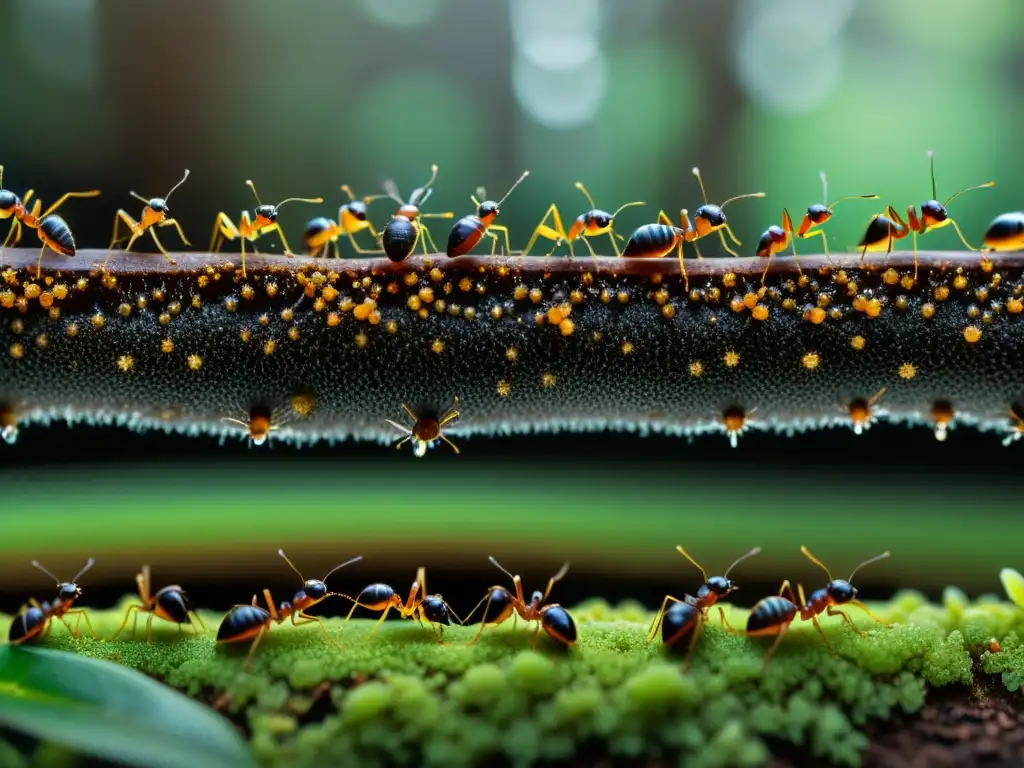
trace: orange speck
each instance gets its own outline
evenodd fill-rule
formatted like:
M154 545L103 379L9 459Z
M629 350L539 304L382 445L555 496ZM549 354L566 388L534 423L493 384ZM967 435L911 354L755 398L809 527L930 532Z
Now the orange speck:
M569 336L573 333L575 329L575 325L573 321L569 319L563 319L559 324L559 328L563 336Z
M972 325L964 328L963 335L966 341L970 343L975 343L979 341L982 335L981 329Z
M921 308L921 314L922 318L927 319L933 318L936 312L936 307L932 302L928 302L923 304Z
M698 361L691 361L688 367L689 373L692 377L696 378L701 376L704 371L704 366L702 362Z
M118 358L117 363L117 368L123 372L130 372L134 367L134 358L130 355L123 355Z
M908 362L901 365L898 371L900 377L906 380L914 378L916 374L916 369L914 365Z
M511 362L516 362L518 359L518 351L515 346L511 346L505 350L505 355L506 359Z
M556 385L557 381L557 377L553 374L549 372L546 372L542 374L541 382L542 380L542 386L546 388L552 388Z
M869 318L877 318L881 311L882 305L879 299L873 298L866 302L865 313Z
M762 321L767 320L769 316L769 310L767 306L763 304L757 304L751 309L752 316L755 320Z
M439 339L435 338L431 345L431 350L435 353L439 354L443 353L445 349L445 345L443 341Z
M15 359L21 359L24 355L24 349L22 345L18 343L10 345L9 352L11 357Z
M863 350L866 345L866 338L860 335L856 335L850 339L850 345L853 349L858 351Z
M736 274L732 272L728 272L723 275L722 280L723 285L728 288L731 288L735 286L737 279Z
M169 353L173 352L174 348L174 344L171 338L164 338L161 343L161 351L164 353Z
M826 314L825 310L819 307L812 307L804 312L804 319L814 324L821 324L826 318Z
M191 354L186 358L187 365L191 370L196 371L200 370L203 364L203 360L201 356L197 354Z
M934 298L938 301L943 301L947 299L949 295L950 290L948 286L944 285L939 285L934 290Z
M730 308L733 312L738 313L744 311L745 305L742 298L738 295L733 297L730 301Z
M105 324L105 319L102 313L97 312L97 313L93 315L90 322L94 328L99 329L103 328Z
M361 349L366 347L368 344L368 338L365 333L359 331L354 338L355 343L357 347Z
M740 359L739 353L732 351L727 351L722 358L724 364L729 368L733 368L739 365Z
M300 416L307 416L311 413L315 406L315 397L307 393L299 393L292 396L291 401L291 405L293 412Z
M272 354L276 351L277 343L274 339L270 339L265 342L263 346L263 350L264 354L268 356Z
M1018 298L1011 298L1006 303L1006 309L1009 314L1021 314L1024 309L1024 303Z
M819 367L821 360L820 355L815 352L807 352L801 359L801 363L804 368L809 370L813 370Z
M538 288L534 288L529 291L529 296L530 300L534 303L540 303L543 298L543 292Z
M955 289L961 290L965 289L968 285L968 281L966 276L962 274L958 274L954 279L953 284Z

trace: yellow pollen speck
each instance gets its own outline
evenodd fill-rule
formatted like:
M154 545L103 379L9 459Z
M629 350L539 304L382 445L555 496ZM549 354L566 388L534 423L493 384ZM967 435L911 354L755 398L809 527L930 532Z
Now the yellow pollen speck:
M1021 314L1024 309L1024 303L1018 298L1011 298L1006 303L1006 309L1009 314Z
M767 306L763 304L756 304L751 311L752 317L756 320L763 321L769 318L769 310Z
M288 329L287 334L289 339L294 342L299 340L301 336L300 330L298 326L292 326Z
M251 339L251 331L248 329L242 329L240 332L240 338L243 343L248 343Z
M445 345L443 341L435 338L431 345L431 350L435 353L439 354L443 353L445 349Z
M275 340L271 339L265 342L263 346L263 350L264 354L268 356L273 354L276 350L277 346L277 342Z
M921 306L921 314L922 318L926 319L930 319L935 316L936 309L935 305L931 302L927 302Z
M105 324L105 319L102 313L97 313L92 316L91 321L92 326L97 329L103 328Z
M117 367L123 372L130 372L134 367L134 358L130 355L123 355L118 358L117 363Z
M553 374L549 372L545 372L542 376L542 385L546 388L552 388L556 385L557 381L557 377Z
M510 392L510 384L505 380L503 379L498 381L496 389L497 393L500 397L505 398L509 396Z
M21 344L15 343L10 346L9 351L11 357L15 359L21 359L24 354L24 349Z
M543 292L538 288L534 288L529 291L529 297L533 303L539 303L543 298Z
M506 359L511 362L516 362L518 359L518 350L514 345L506 349L505 354Z
M740 361L740 354L734 351L727 351L722 359L724 364L728 367L731 368L738 366Z
M899 280L899 276L895 269L891 268L887 268L882 275L882 281L888 285L892 285L896 284Z
M359 331L354 338L356 345L361 349L366 347L368 343L368 338L365 333Z
M623 354L628 355L632 354L635 350L634 344L630 341L626 341L622 343L621 349Z
M291 399L291 405L293 412L300 416L308 416L312 411L315 406L315 400L314 396L310 394L301 393L293 395Z
M186 361L188 366L191 370L196 371L200 370L203 364L203 360L201 356L197 354L192 354L187 357Z
M913 378L916 374L916 369L914 365L908 362L901 365L898 372L901 378L908 380Z
M866 345L866 338L860 335L854 335L850 340L850 346L855 350L859 351L864 349Z
M393 335L398 333L399 327L397 321L393 320L388 320L385 324L385 329L388 333Z
M801 363L804 368L810 370L814 370L820 365L821 359L819 354L815 352L807 352L801 359Z
M968 284L968 281L965 275L960 274L955 277L953 283L955 289L962 290L966 288Z
M174 349L174 344L171 338L165 338L161 343L161 351L164 353L171 353Z
M703 362L697 361L690 362L688 367L689 373L692 377L700 377L704 371L704 367Z
M826 314L825 310L819 307L813 307L804 312L804 319L814 324L821 324L826 318Z
M943 301L947 299L949 295L949 287L945 285L939 285L934 290L934 295L935 299L939 301Z
M980 340L982 333L981 329L976 326L968 326L964 328L963 335L966 341L970 343L974 343Z
M575 329L575 325L573 321L569 319L563 319L559 324L559 328L563 336L568 336L572 334Z
M676 313L676 307L672 304L664 304L661 308L661 312L662 316L666 319L671 319L675 317Z
M77 336L79 329L78 325L75 323L70 323L66 329L66 333L69 337L73 338Z

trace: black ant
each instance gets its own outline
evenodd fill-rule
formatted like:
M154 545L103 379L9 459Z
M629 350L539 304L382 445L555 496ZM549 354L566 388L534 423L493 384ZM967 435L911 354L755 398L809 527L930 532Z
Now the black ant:
M308 253L312 255L327 256L328 248L333 248L335 257L340 257L338 239L343 234L347 236L356 253L373 254L382 251L362 248L355 239L354 234L367 229L375 240L380 236L374 229L368 217L368 204L386 195L370 195L358 200L351 187L346 184L340 187L350 200L339 208L337 222L325 217L317 217L308 222L303 233L303 241Z
M428 199L432 193L432 185L436 179L438 167L435 163L431 168L432 173L426 184L414 190L407 201L403 201L396 184L392 181L385 182L385 196L397 202L399 207L381 235L383 249L388 258L395 263L403 261L414 252L417 241L422 241L424 255L439 251L427 226L421 219L428 218L450 219L454 217L454 212L434 213L421 213L420 208Z
M498 237L492 230L500 231L504 234L506 256L511 253L507 227L492 224L499 212L499 207L515 189L530 173L527 169L498 202L487 200L481 203L475 195L470 198L477 207L477 214L464 217L455 222L450 231L446 251L447 256L455 257L467 254L482 238L485 234L492 238L491 256L493 257L498 243ZM485 192L479 188L478 192L482 198Z
M533 646L536 647L541 629L554 639L568 646L575 645L577 638L577 629L569 612L558 604L545 604L553 586L567 574L570 563L565 563L555 576L550 578L546 589L543 593L534 591L529 602L525 602L521 579L518 575L514 575L498 563L494 557L489 557L490 562L511 578L515 586L515 596L502 586L492 586L467 617L466 622L480 606L485 604L479 631L469 644L474 646L487 625L499 625L515 613L526 622L537 621L538 625L533 637Z
M71 581L63 582L46 569L36 560L31 561L32 566L54 579L57 584L57 595L52 602L38 602L31 598L27 607L23 607L12 623L9 633L9 642L14 645L22 644L44 635L49 629L54 618L59 619L73 637L78 638L81 619L84 618L90 633L96 637L86 609L72 607L82 593L77 584L78 579L94 565L95 559L89 558L83 567ZM76 623L73 631L67 620L70 615L76 615Z
M136 634L138 613L148 613L146 625L146 641L151 642L151 627L154 616L170 622L177 623L181 632L182 624L192 624L196 634L200 633L192 619L193 615L205 633L206 627L198 613L191 607L185 591L178 585L169 585L151 594L151 580L150 565L142 565L141 571L136 575L137 587L142 603L130 605L126 612L122 624L112 638L114 641L126 627L129 617L134 614L135 620L133 624L132 637Z
M363 589L354 600L346 621L350 619L357 607L363 607L373 611L382 611L381 615L371 633L373 635L392 609L396 610L402 618L417 618L422 627L424 619L432 625L450 625L450 617L454 616L461 625L462 622L440 594L427 594L426 573L424 566L417 569L416 579L412 584L406 601L389 585L381 583L372 584Z

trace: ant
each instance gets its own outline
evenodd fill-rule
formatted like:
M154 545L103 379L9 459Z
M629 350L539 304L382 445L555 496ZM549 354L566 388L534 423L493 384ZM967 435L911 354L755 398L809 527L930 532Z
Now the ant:
M861 262L865 258L866 252L876 252L885 251L888 255L892 250L894 241L905 238L910 232L909 228L891 206L887 206L885 214L875 215L871 220L857 247L861 249ZM915 281L917 274L915 257Z
M983 243L987 250L994 251L1013 251L1024 250L1024 212L1011 212L999 215L991 223L984 234Z
M930 230L946 226L951 224L954 228L961 241L968 250L975 251L979 250L968 243L955 220L948 216L947 207L951 201L965 192L983 188L993 187L996 183L992 181L959 190L941 203L936 199L937 195L934 171L934 153L929 150L928 155L930 163L933 199L928 200L920 205L921 213L919 218L913 205L907 206L907 213L910 229L913 235L915 268L915 281L917 277L917 234L923 235Z
M732 448L737 448L739 438L750 426L750 417L757 411L756 407L749 411L745 411L736 405L725 409L721 418L721 423L725 430Z
M396 449L411 441L413 446L413 452L416 457L422 458L428 449L436 447L442 440L449 445L456 454L460 453L459 448L442 432L446 426L460 417L459 398L455 397L452 407L440 418L432 413L418 417L404 402L402 407L412 423L412 427L387 419L385 421L405 434L395 445Z
M327 256L328 248L333 248L336 259L340 257L337 241L342 234L347 235L354 250L359 253L380 253L381 251L362 248L354 238L354 234L365 229L377 240L380 236L374 229L368 217L368 203L387 195L371 195L358 200L351 188L347 183L339 188L349 197L349 202L339 208L337 222L325 217L317 217L308 222L303 233L303 241L310 256Z
M100 196L101 190L95 190L66 193L44 211L42 211L42 201L37 198L30 212L27 206L35 191L31 189L21 198L9 190L2 189L3 168L0 164L0 220L11 218L12 223L2 247L17 246L20 242L24 226L35 230L43 246L40 253L37 275L41 275L41 261L47 247L57 253L67 256L75 256L76 248L72 233L65 220L53 213L69 198L90 198Z
M783 252L788 246L790 237L792 237L793 254L795 261L797 258L795 238L806 239L816 236L821 236L825 258L831 261L827 243L827 236L821 227L832 217L833 208L840 202L852 199L878 199L877 194L845 196L828 205L828 190L826 173L823 169L819 174L822 183L823 203L809 205L799 227L794 231L793 224L787 209L783 209L781 227L773 225L762 236L757 249L757 256L770 258L775 254ZM767 270L767 265L762 280L763 284ZM799 273L800 269L798 259L796 262Z
M416 580L412 583L407 600L403 603L401 596L389 585L381 583L372 584L363 589L354 600L346 621L350 619L357 607L363 607L373 611L383 611L370 635L375 634L380 625L392 609L397 610L402 618L411 618L415 616L422 627L424 618L433 625L450 625L450 616L454 616L458 622L462 622L440 594L431 595L427 593L425 568L421 566L417 571ZM439 641L443 642L439 634Z
M317 621L328 643L334 644L320 618L308 615L305 611L331 596L344 596L339 593L328 592L325 581L335 572L361 560L362 556L355 557L333 568L321 579L305 580L301 573L287 557L283 550L279 548L278 553L303 581L303 585L290 602L284 601L276 609L270 589L263 589L267 610L257 605L257 596L253 595L251 604L235 604L221 622L216 639L216 643L232 643L241 642L254 638L245 661L245 668L249 666L252 656L263 637L274 623L281 624L290 617L294 626Z
M242 210L237 228L225 212L218 212L211 237L210 251L218 253L225 240L240 239L242 267L242 276L246 276L245 259L245 241L255 242L260 236L276 230L284 248L285 255L289 257L293 255L278 221L279 208L288 202L323 203L323 197L305 198L294 197L285 199L275 205L262 204L252 180L246 180L246 185L250 187L257 201L257 206L254 210L255 216L251 221L248 210Z
M121 239L117 237L122 221L132 233L124 250L129 252L136 239L148 230L154 242L166 260L172 265L176 263L169 255L157 236L155 228L174 226L184 246L191 247L190 243L185 236L179 223L173 218L168 218L169 210L167 201L176 189L182 185L189 175L189 169L185 169L183 176L163 198L152 198L148 200L132 190L129 194L144 204L140 219L137 223L124 209L119 209L115 215L112 239L108 250L112 250L117 242ZM105 269L110 257L109 253L104 264Z
M872 412L872 408L876 403L886 392L887 388L883 387L869 399L859 398L855 398L850 404L848 410L853 429L855 435L860 435L869 428L875 422L875 417Z
M57 583L57 595L52 602L38 602L34 599L30 599L27 607L23 607L12 623L9 633L9 642L14 645L19 645L48 633L53 618L59 619L73 637L78 638L81 620L83 617L92 636L96 637L87 612L81 608L73 608L75 601L83 594L77 583L78 579L94 565L95 560L90 557L80 571L69 582L62 582L36 560L31 561L31 565L52 578ZM73 631L67 620L70 615L76 615L76 623Z
M255 405L249 411L244 420L231 417L224 417L220 420L227 424L239 425L245 429L247 438L251 445L260 446L267 442L271 432L280 429L281 423L275 423L275 416L272 410L262 405Z
M526 256L539 236L556 242L548 256L551 256L563 241L568 242L570 257L574 256L573 241L580 239L586 244L592 256L596 259L596 254L588 238L607 234L617 257L622 256L615 238L624 239L613 230L614 219L625 208L645 205L645 202L636 201L623 204L613 214L597 208L592 197L581 181L574 184L584 195L592 208L576 218L568 232L564 228L559 211L556 205L552 203L534 231L522 254ZM554 228L545 224L549 218L553 218Z
M659 223L642 225L633 232L620 256L630 258L662 258L676 249L682 277L685 283L685 291L689 291L688 277L685 269L682 246L686 238L686 231L672 225L663 211L659 216ZM660 223L662 221L669 221L669 223Z
M699 636L707 619L709 608L739 588L728 576L732 569L741 562L760 553L762 548L756 547L738 558L730 565L723 576L708 577L702 566L678 544L677 551L685 557L701 572L704 582L698 589L696 596L685 594L683 600L667 594L652 623L646 641L651 642L661 626L664 644L671 646L690 634L690 641L687 652L685 665L688 665Z
M514 575L498 563L494 557L488 557L489 561L512 579L516 590L514 596L503 586L492 586L467 617L467 621L479 607L486 602L480 624L480 629L468 645L475 645L487 624L499 625L515 613L526 622L537 621L538 625L533 637L533 647L536 647L541 629L554 639L568 646L575 645L577 638L577 630L571 615L560 604L545 604L553 586L567 574L569 567L568 562L550 579L545 592L534 591L529 603L525 602L521 579L518 575ZM488 613L493 610L492 618L488 621Z
M933 423L933 427L935 439L940 442L943 442L947 439L949 430L953 428L954 415L954 409L952 403L947 400L939 400L934 403L930 413Z
M764 664L768 663L799 611L789 580L783 582L778 594L763 598L754 605L749 614L745 630L734 629L729 623L721 606L718 607L722 624L730 634L752 637L775 636L776 639L764 656ZM782 595L788 592L788 598Z
M467 254L482 238L485 234L492 238L491 256L493 257L498 243L498 237L492 230L503 232L505 243L505 253L510 255L511 251L507 227L492 224L499 212L499 207L529 174L527 169L498 202L487 200L481 203L474 194L470 199L477 207L477 214L464 217L455 222L450 231L446 251L447 256L455 257ZM481 197L485 197L485 191L481 188L476 191Z
M151 580L150 567L147 563L135 577L142 604L133 604L127 609L122 624L111 640L116 640L126 626L129 618L133 613L135 618L132 634L133 639L136 633L138 613L147 613L146 634L146 641L151 642L151 627L154 616L178 624L180 632L184 623L192 624L196 634L200 634L189 614L191 613L205 633L206 627L198 613L192 609L185 592L180 585L167 586L151 594Z
M422 241L424 256L439 250L422 218L435 218L450 219L454 217L454 212L436 213L421 213L420 208L432 194L432 185L436 179L438 167L435 163L431 168L431 175L426 184L414 190L407 201L403 201L395 183L389 180L384 184L386 196L398 203L399 208L381 234L383 250L392 262L403 262L415 249L417 242Z
M1009 434L1003 439L1002 444L1005 447L1018 440L1024 435L1024 406L1016 402L1011 404L1009 412L1010 421Z
M706 192L699 169L695 166L691 171L698 180L704 202L695 212L692 226L686 209L679 211L686 242L693 242L698 258L702 258L696 241L717 231L724 249L733 256L739 256L737 252L731 249L726 241L724 233L728 233L734 244L738 246L743 245L735 236L730 227L723 211L724 207L737 200L748 198L765 198L765 192L748 193L729 198L719 205L708 203ZM658 219L658 223L671 226L672 222L664 211L660 211Z

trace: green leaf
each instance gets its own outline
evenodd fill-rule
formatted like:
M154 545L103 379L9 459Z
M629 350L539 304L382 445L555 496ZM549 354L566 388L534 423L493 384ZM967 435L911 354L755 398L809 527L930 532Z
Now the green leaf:
M227 721L214 711L137 672L109 662L46 649L0 646L0 724L43 740L59 743L85 753L116 761L165 768L189 768L203 766L255 766L254 760L246 745Z

